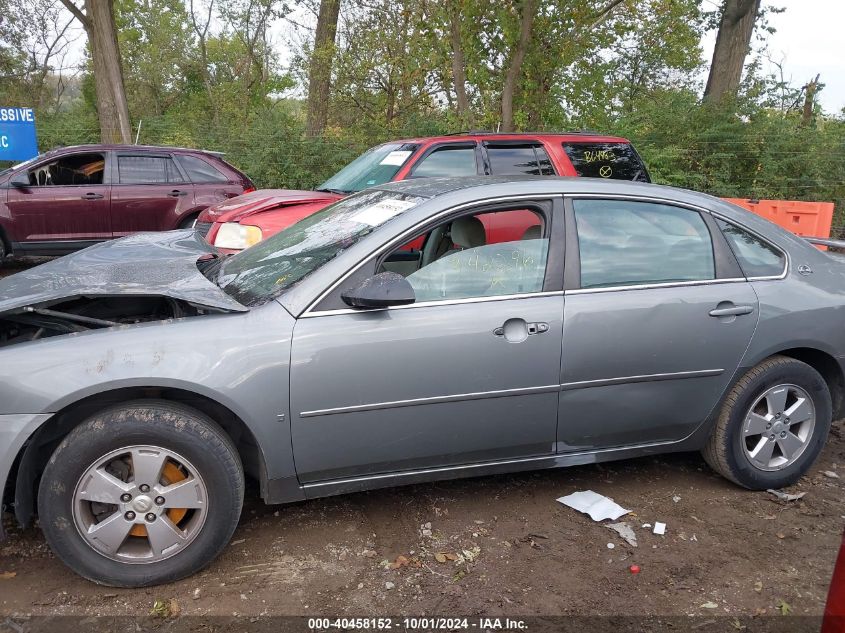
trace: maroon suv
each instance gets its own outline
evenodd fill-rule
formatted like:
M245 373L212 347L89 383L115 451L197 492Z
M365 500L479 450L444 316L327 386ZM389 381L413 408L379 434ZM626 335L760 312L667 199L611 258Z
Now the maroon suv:
M83 145L53 150L0 173L0 257L12 253L20 255L58 255L81 249L94 243L142 231L159 231L191 227L200 212L209 206L255 189L249 178L213 152L165 147L125 145Z

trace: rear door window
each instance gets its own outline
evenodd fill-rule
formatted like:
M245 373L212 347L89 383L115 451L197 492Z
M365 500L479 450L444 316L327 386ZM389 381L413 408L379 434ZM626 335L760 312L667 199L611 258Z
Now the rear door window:
M662 204L622 200L583 199L573 201L580 256L581 288L593 288L710 280L715 278L715 262L710 234L702 217L695 211Z
M414 167L410 177L414 178L423 177L448 177L473 176L478 174L475 155L475 146L464 146L454 147L445 146L436 149L420 160Z
M631 144L627 143L579 143L565 142L563 147L578 176L585 177L650 182L645 166Z
M171 182L181 182L183 179L172 159L168 157L154 156L118 156L118 163L119 183L124 184L159 184Z
M542 145L530 144L523 145L507 144L486 144L491 175L554 175L555 173L548 155Z
M210 164L198 157L186 155L177 155L177 159L193 183L205 183L228 182L227 176Z

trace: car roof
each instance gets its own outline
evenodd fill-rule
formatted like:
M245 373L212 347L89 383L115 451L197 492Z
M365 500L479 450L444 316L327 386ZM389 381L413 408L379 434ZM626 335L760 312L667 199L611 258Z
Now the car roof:
M716 211L728 219L736 221L752 229L768 234L779 227L751 212L711 195L684 189L649 183L610 179L564 176L513 176L483 176L411 179L386 183L373 188L428 199L433 203L437 198L443 204L459 204L493 198L500 198L524 195L569 195L581 194L651 198L657 201L673 202Z
M522 132L504 133L488 131L465 131L436 136L407 138L388 141L388 143L413 143L417 144L425 142L458 142L462 140L505 141L526 141L547 140L551 142L596 143L631 143L627 138L603 134L589 130L583 131L561 132Z
M65 146L54 148L43 154L46 155L64 153L74 151L118 151L122 150L137 151L169 151L192 152L208 154L216 156L223 156L223 152L201 149L170 146L140 145L124 144L82 144L78 145Z

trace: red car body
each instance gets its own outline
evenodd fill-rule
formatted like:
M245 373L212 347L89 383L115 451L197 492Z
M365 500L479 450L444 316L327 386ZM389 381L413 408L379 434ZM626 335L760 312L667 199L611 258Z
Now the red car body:
M838 557L834 570L826 606L821 633L845 633L845 532L843 537Z
M192 225L199 212L211 205L255 189L249 178L213 152L167 147L116 145L83 145L54 150L0 173L0 256L10 253L48 255L68 253L98 242L142 231L164 231Z
M480 132L394 141L373 148L327 181L317 191L262 190L210 208L201 213L196 226L209 242L228 252L233 252L251 244L236 244L220 236L221 226L234 224L259 229L258 239L265 239L346 195L373 185L410 178L467 175L508 175L519 174L605 177L649 181L647 170L630 142L623 138L587 133L543 134L503 134ZM375 167L387 165L396 169L380 170L370 182L361 177L350 189L333 189L331 184L368 155L378 155L379 150L386 156ZM517 240L528 226L521 226L499 227L498 231L505 230ZM452 158L433 165L433 159L448 156L447 152L453 152Z

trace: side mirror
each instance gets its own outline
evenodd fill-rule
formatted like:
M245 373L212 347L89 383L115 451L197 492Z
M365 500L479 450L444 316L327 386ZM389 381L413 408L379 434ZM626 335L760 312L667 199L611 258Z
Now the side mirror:
M10 186L19 189L28 189L30 185L28 177L26 173L14 175L9 182Z
M341 295L342 300L348 305L355 308L382 308L401 305L411 304L415 302L415 295L412 287L405 277L397 273L391 272L383 272L365 280L357 286L343 291Z

